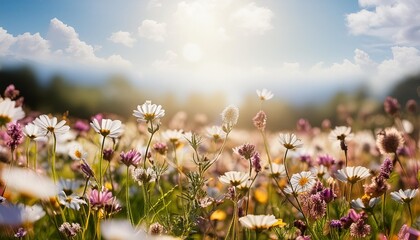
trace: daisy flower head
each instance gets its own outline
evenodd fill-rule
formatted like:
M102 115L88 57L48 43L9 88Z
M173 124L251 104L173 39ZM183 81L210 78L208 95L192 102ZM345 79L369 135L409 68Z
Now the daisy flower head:
M402 135L397 129L393 128L386 128L385 130L381 132L377 135L376 144L381 154L394 153L396 153L398 149L402 148L404 144L404 139Z
M71 148L69 152L69 156L74 160L79 160L86 159L87 155L87 154L86 150L85 152L82 145L78 144L74 144Z
M206 128L207 136L215 141L217 141L225 138L226 136L226 134L220 126L211 126L213 127L208 127Z
M235 171L230 171L228 172L227 172L223 175L219 177L219 180L224 183L229 184L233 186L237 186L241 184L242 184L248 180L249 175L246 173Z
M239 108L233 105L229 105L223 110L221 114L223 125L223 129L225 132L229 132L232 128L235 124L236 126L239 116Z
M61 191L58 195L58 201L59 203L67 208L70 208L78 211L80 208L80 204L87 204L83 199L78 196L73 194L69 195L68 195L63 191Z
M16 103L10 99L9 98L1 99L0 97L0 127L12 122L22 119L25 115L24 110L23 112L22 107L16 107Z
M145 185L149 183L155 182L157 178L158 177L156 171L152 169L154 168L149 167L146 169L139 167L141 168L132 168L131 171L132 178L141 186Z
M145 239L149 239L149 237L145 235L147 234L140 231L136 230L128 220L122 220L110 219L101 222L101 229L102 235L104 239L111 240L126 240Z
M178 144L183 137L184 137L183 130L173 130L169 129L162 133L163 140L164 139L168 142L172 143L173 144Z
M40 140L43 136L41 132L39 127L33 123L28 123L23 129L23 134L28 138L32 140L36 141Z
M357 167L351 166L353 167L346 167L337 171L335 175L337 179L343 182L348 182L351 184L353 184L370 176L371 175L368 169L362 166L355 166Z
M95 118L94 117L92 121L90 124L93 129L98 133L104 137L115 138L117 138L121 136L123 132L123 128L122 124L120 120L102 119L100 124L99 121Z
M279 136L279 140L282 145L287 149L290 150L294 150L303 146L300 139L298 139L296 135L292 133L280 133Z
M271 168L272 172L270 174L272 177L277 178L285 177L286 176L286 172L285 167L283 164L272 163L271 166Z
M256 90L256 92L260 100L263 101L270 100L274 96L272 92L264 88L265 89L260 90Z
M44 217L46 213L41 206L36 204L37 205L30 206L24 205L20 203L20 204L17 205L18 209L20 209L20 214L22 223L33 223L39 220Z
M161 105L151 104L153 103L149 100L144 103L145 104L139 105L137 106L137 110L133 110L133 116L135 116L136 117L138 122L145 122L147 123L152 122L161 118L165 115L165 111L162 107Z
M315 184L316 182L316 177L312 172L308 171L302 171L302 172L294 174L292 176L290 180L290 184L286 187L284 191L289 194L294 194L294 193L298 194L310 191Z
M338 141L343 141L352 139L354 135L355 134L351 133L351 127L343 126L336 126L335 129L330 132L329 137L330 140L335 141L340 140Z
M263 230L268 229L274 226L278 221L278 219L276 219L274 215L257 215L249 214L245 216L238 219L244 227L253 230Z
M398 192L396 191L390 193L391 197L393 200L403 204L404 203L408 203L412 201L417 194L418 193L418 189L409 189L403 190L401 188Z
M49 134L62 135L66 133L70 130L70 127L67 125L65 120L61 120L60 122L56 122L58 121L56 117L50 118L46 115L42 115L35 119L33 123L39 127L41 135L45 135L44 136Z
M365 195L361 198L357 198L356 200L351 200L351 207L356 210L361 210L372 209L380 200L380 198L372 198L367 195Z
M5 167L1 173L1 177L4 182L7 186L7 188L22 195L42 199L49 199L56 196L58 192L58 188L51 179L45 176L37 174L37 173L28 169L20 168L11 168L6 170Z

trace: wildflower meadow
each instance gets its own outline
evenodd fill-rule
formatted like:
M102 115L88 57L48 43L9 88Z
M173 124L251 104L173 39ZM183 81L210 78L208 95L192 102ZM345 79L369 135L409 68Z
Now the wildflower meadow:
M139 103L133 109L131 117L124 120L113 114L98 113L89 119L79 119L69 114L34 112L27 108L19 90L11 84L0 97L0 239L7 239L219 239L295 239L299 240L344 239L418 239L420 232L419 161L420 153L418 105L414 99L402 104L394 97L387 97L383 104L384 112L381 123L374 127L366 123L356 122L335 126L325 119L320 126L314 126L305 119L300 119L294 129L269 129L270 117L278 113L264 110L265 103L274 97L268 89L256 90L255 99L259 108L247 110L255 112L255 117L248 119L249 129L240 129L237 125L242 110L232 104L221 109L217 124L190 127L183 129L163 124L167 109L156 99Z

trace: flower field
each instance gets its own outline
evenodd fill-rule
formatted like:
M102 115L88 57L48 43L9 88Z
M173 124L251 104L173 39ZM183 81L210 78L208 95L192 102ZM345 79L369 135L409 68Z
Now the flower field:
M0 239L258 239L416 239L420 236L419 161L420 153L418 105L414 99L402 104L392 97L385 98L383 120L375 129L369 125L346 123L335 127L327 119L319 126L312 126L305 118L298 121L295 129L268 131L271 116L277 113L264 111L264 103L272 98L273 94L268 89L258 90L255 99L261 108L255 110L255 117L249 120L250 129L241 129L236 126L242 112L234 104L220 110L220 118L216 125L196 125L176 124L180 119L172 119L171 126L162 123L165 118L165 106L159 105L159 99L138 104L129 120L123 121L114 115L100 113L88 119L78 119L66 114L36 113L26 108L18 90L11 84L0 97Z

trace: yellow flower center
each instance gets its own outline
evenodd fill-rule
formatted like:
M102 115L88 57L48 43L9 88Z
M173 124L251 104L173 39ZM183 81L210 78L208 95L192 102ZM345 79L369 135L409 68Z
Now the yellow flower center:
M4 126L8 123L11 122L12 119L8 116L4 115L0 115L0 126Z
M307 177L303 177L299 180L298 184L303 187L305 185L309 182L309 179Z
M81 157L82 159L82 153L78 150L76 150L74 154L76 157L80 159Z
M103 130L100 130L101 135L105 137L110 134L110 130L106 129L101 129Z

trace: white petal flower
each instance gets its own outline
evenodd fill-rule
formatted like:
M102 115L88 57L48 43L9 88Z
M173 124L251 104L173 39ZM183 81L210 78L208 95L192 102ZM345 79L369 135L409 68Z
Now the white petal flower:
M108 240L129 240L144 239L148 239L148 236L146 234L134 229L130 222L127 220L117 220L113 219L115 220L106 220L102 222L101 223L101 231L104 238Z
M249 214L245 216L240 218L239 219L239 220L243 226L249 229L256 230L262 230L270 228L278 222L274 215L255 215Z
M287 149L292 150L294 150L303 146L300 139L298 139L296 135L292 133L285 133L287 134L280 133L279 136L279 140L282 145Z
M97 119L94 118L90 124L95 131L104 137L115 138L117 138L121 136L123 132L123 127L121 121L117 120L106 119L102 119L100 124Z
M299 173L297 173L292 175L290 182L290 184L283 190L287 193L290 194L295 193L299 194L300 193L306 192L312 189L316 182L316 176L315 176L309 171L303 171Z
M25 115L24 110L23 112L22 107L15 107L16 103L8 98L2 99L0 97L0 126L4 126L8 123L16 121L22 119Z
M352 200L351 203L351 207L356 210L364 210L373 208L380 200L380 198L370 198L367 202L365 199L366 203L360 198L355 199L357 200Z
M133 110L133 116L137 117L137 121L149 122L154 121L161 118L165 115L165 111L162 107L161 105L152 104L151 101L147 101L143 104L137 106L137 110Z
M338 126L333 130L331 131L329 135L329 139L332 141L335 141L340 140L338 141L351 140L355 134L351 133L351 128L346 126Z
M37 141L41 140L44 135L41 133L40 128L36 125L32 123L28 123L23 129L23 134L27 137L32 140Z
M165 141L175 144L173 143L178 143L180 140L184 138L183 130L166 130L166 131L162 133L162 137Z
M17 206L21 211L21 217L22 223L33 223L39 220L43 217L44 217L46 213L45 212L42 207L38 205L28 206L22 204L18 204Z
M65 206L65 207L73 209L78 211L80 208L80 204L87 204L86 201L85 201L78 196L73 194L68 196L67 195L64 191L61 191L58 195L58 200L60 204Z
M86 159L87 155L87 154L86 150L85 152L82 145L78 144L74 144L71 148L69 152L69 156L74 160L79 160Z
M272 92L264 88L265 89L260 90L256 90L256 92L258 96L261 101L269 100L274 96Z
M283 164L272 163L271 166L272 172L269 174L273 177L278 178L284 177L286 176L286 172L285 167Z
M230 184L233 186L237 186L243 183L248 180L249 176L247 173L240 172L234 171L231 171L227 172L223 175L219 177L219 180L224 183L229 184Z
M400 189L398 192L396 191L390 193L392 199L400 203L408 203L412 201L417 194L418 193L418 189L408 189L404 190Z
M346 167L343 169L338 170L336 174L335 175L337 179L343 182L348 182L351 184L353 184L370 176L371 175L369 171L370 170L364 167L360 166L352 167L354 166L350 167Z
M220 126L214 126L206 128L207 136L215 141L222 139L224 139L226 136L226 134Z
M61 135L67 133L70 129L70 127L66 125L65 126L66 122L65 120L61 120L61 121L57 123L57 119L56 117L50 118L46 115L42 115L35 119L33 123L39 127L40 129L40 134L45 136L46 135L50 134Z
M20 168L4 168L1 175L3 180L9 189L17 192L24 195L42 199L48 199L57 195L58 191L57 187L52 180L45 176L40 175L31 170Z

